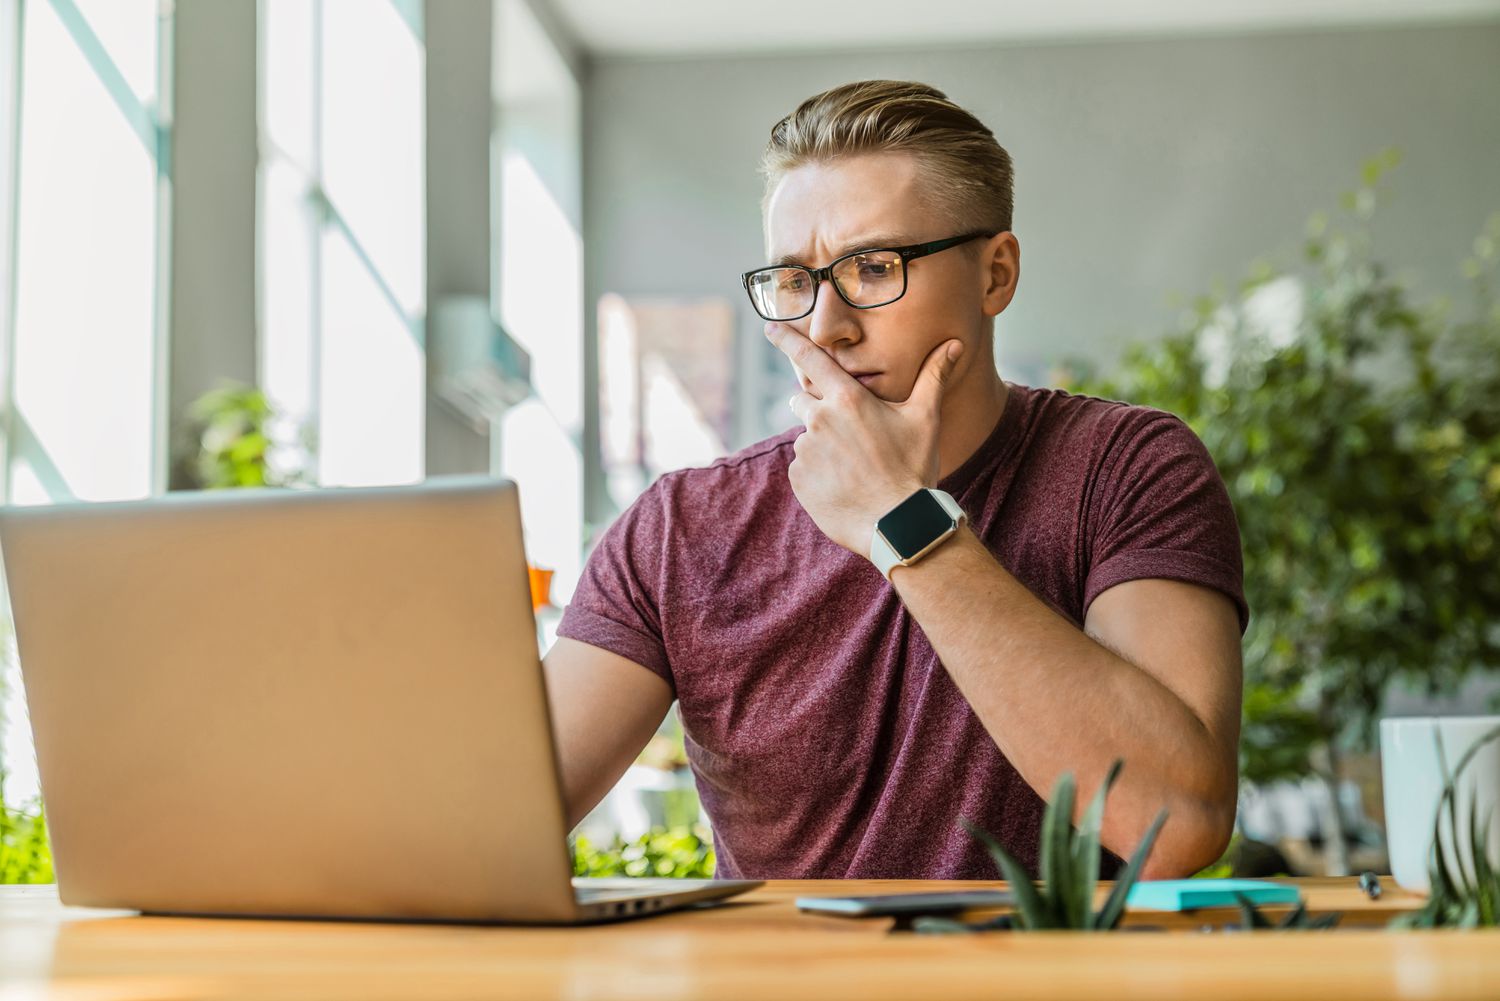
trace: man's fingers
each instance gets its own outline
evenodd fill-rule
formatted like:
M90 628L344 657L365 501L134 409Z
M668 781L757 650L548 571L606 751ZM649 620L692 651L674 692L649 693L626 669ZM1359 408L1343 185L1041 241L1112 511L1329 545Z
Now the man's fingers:
M810 409L817 398L806 392L801 392L789 398L789 407L801 422L806 426Z
M788 325L770 321L766 326L766 335L777 348L811 381L822 397L826 398L829 391L836 388L863 387L837 364L823 349Z
M950 380L957 361L964 348L963 341L951 339L937 346L926 358L913 387L908 402L929 407L936 412Z
M805 392L817 399L821 399L820 393L817 387L809 377L808 378L794 362L792 366L798 380L798 384L806 387Z

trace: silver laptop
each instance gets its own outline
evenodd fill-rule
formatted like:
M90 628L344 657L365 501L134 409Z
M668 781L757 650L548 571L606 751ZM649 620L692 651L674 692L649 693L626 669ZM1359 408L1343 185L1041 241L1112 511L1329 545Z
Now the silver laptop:
M177 494L147 501L0 509L0 537L61 898L67 904L184 914L460 922L579 923L633 917L729 896L758 885L754 880L573 880L558 771L528 586L516 487L500 479L460 478L409 487Z

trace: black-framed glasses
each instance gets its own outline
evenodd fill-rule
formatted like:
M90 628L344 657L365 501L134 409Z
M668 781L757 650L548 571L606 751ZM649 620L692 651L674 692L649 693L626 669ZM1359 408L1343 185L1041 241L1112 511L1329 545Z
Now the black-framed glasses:
M766 320L779 321L795 320L810 314L815 307L818 288L823 281L830 281L840 297L853 308L866 309L887 305L901 298L908 288L906 263L976 239L994 237L994 232L974 232L949 238L910 246L863 250L844 255L823 268L810 268L798 265L785 265L760 268L743 274L742 282L757 313Z

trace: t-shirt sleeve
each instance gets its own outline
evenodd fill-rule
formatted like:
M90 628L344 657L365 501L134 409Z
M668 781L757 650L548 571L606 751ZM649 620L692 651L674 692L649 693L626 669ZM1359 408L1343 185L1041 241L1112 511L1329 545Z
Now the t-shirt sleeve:
M1211 587L1227 595L1236 605L1242 634L1249 623L1249 608L1244 594L1242 554L1238 524L1228 493L1209 453L1191 429L1176 416L1154 411L1132 435L1123 438L1105 459L1091 504L1092 536L1090 566L1085 582L1084 612L1099 594L1118 584L1137 579L1164 578Z
M639 496L605 531L587 560L574 595L562 614L557 635L586 643L620 655L658 674L675 688L664 641L660 608L664 573L663 560L670 529L665 480L659 480Z

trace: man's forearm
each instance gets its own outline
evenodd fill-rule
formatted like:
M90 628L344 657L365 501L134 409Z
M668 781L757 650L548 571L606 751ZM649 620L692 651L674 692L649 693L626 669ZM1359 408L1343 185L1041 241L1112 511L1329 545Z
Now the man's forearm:
M1226 770L1224 748L1190 707L1151 674L1109 649L1043 602L1007 571L965 525L957 536L913 566L895 568L891 580L948 672L1002 752L1032 787L1046 798L1059 774L1072 770L1080 786L1079 814L1115 758L1126 761L1104 817L1103 844L1127 857L1162 807L1171 812L1146 873L1151 876L1180 875L1211 862L1232 822L1234 799L1233 765Z

